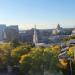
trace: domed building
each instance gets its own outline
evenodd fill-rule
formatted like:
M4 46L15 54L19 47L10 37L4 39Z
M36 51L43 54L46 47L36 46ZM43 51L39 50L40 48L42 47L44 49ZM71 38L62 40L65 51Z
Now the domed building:
M53 29L52 34L54 35L61 34L63 31L62 27L60 27L59 23L56 28L57 29Z
M72 35L75 35L75 27L72 31Z

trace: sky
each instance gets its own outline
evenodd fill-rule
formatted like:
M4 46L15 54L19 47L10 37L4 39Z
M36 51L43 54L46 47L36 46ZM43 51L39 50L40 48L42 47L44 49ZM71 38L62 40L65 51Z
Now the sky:
M33 27L34 27L35 23L36 25L36 27L39 28L43 29L46 28L54 28L56 27L58 23L63 27L75 27L75 0L0 0L0 24L13 25L19 25L19 28L22 29L29 29Z

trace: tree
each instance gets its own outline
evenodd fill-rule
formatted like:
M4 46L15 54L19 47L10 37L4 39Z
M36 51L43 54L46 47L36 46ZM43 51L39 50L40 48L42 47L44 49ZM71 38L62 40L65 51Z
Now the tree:
M15 64L18 64L20 59L22 55L27 54L31 51L30 48L31 47L20 46L15 48L14 48L11 53L11 55L13 59L13 61ZM16 62L14 62L14 61L15 61Z
M1 72L3 68L3 70L7 67L8 61L9 63L10 57L11 48L10 44L4 44L0 45L0 68Z
M21 65L22 63L24 68L26 68L27 67L24 67L28 65L29 68L30 66L30 69L29 73L30 71L31 75L36 75L36 73L40 73L38 74L43 75L45 71L52 71L52 72L56 70L57 68L58 70L57 63L58 63L57 54L56 55L57 51L54 52L56 53L52 52L55 50L52 51L52 50L51 46L50 48L46 48L40 47L38 48L32 48L32 51L28 54L21 57L20 61ZM28 64L25 63L27 62ZM28 60L28 62L26 61ZM30 65L29 67L29 63ZM56 47L56 49L57 49L57 48ZM54 66L54 67L53 68L53 66ZM25 70L26 69L24 69L24 70Z

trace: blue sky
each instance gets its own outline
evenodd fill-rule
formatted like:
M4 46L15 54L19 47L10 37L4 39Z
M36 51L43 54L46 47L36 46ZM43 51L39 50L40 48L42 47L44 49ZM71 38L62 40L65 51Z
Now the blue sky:
M37 28L50 28L57 27L55 26L59 23L62 27L75 27L75 20L74 22L75 18L75 0L0 0L0 23L3 24L11 25L12 24L19 24L20 29L28 29L34 26L35 23L37 26Z

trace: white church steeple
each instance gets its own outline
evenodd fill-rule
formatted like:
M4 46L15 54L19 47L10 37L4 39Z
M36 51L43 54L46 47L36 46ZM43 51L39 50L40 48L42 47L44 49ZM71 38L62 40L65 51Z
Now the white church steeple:
M34 30L33 39L33 43L35 46L38 42L37 34L36 25L35 25Z

